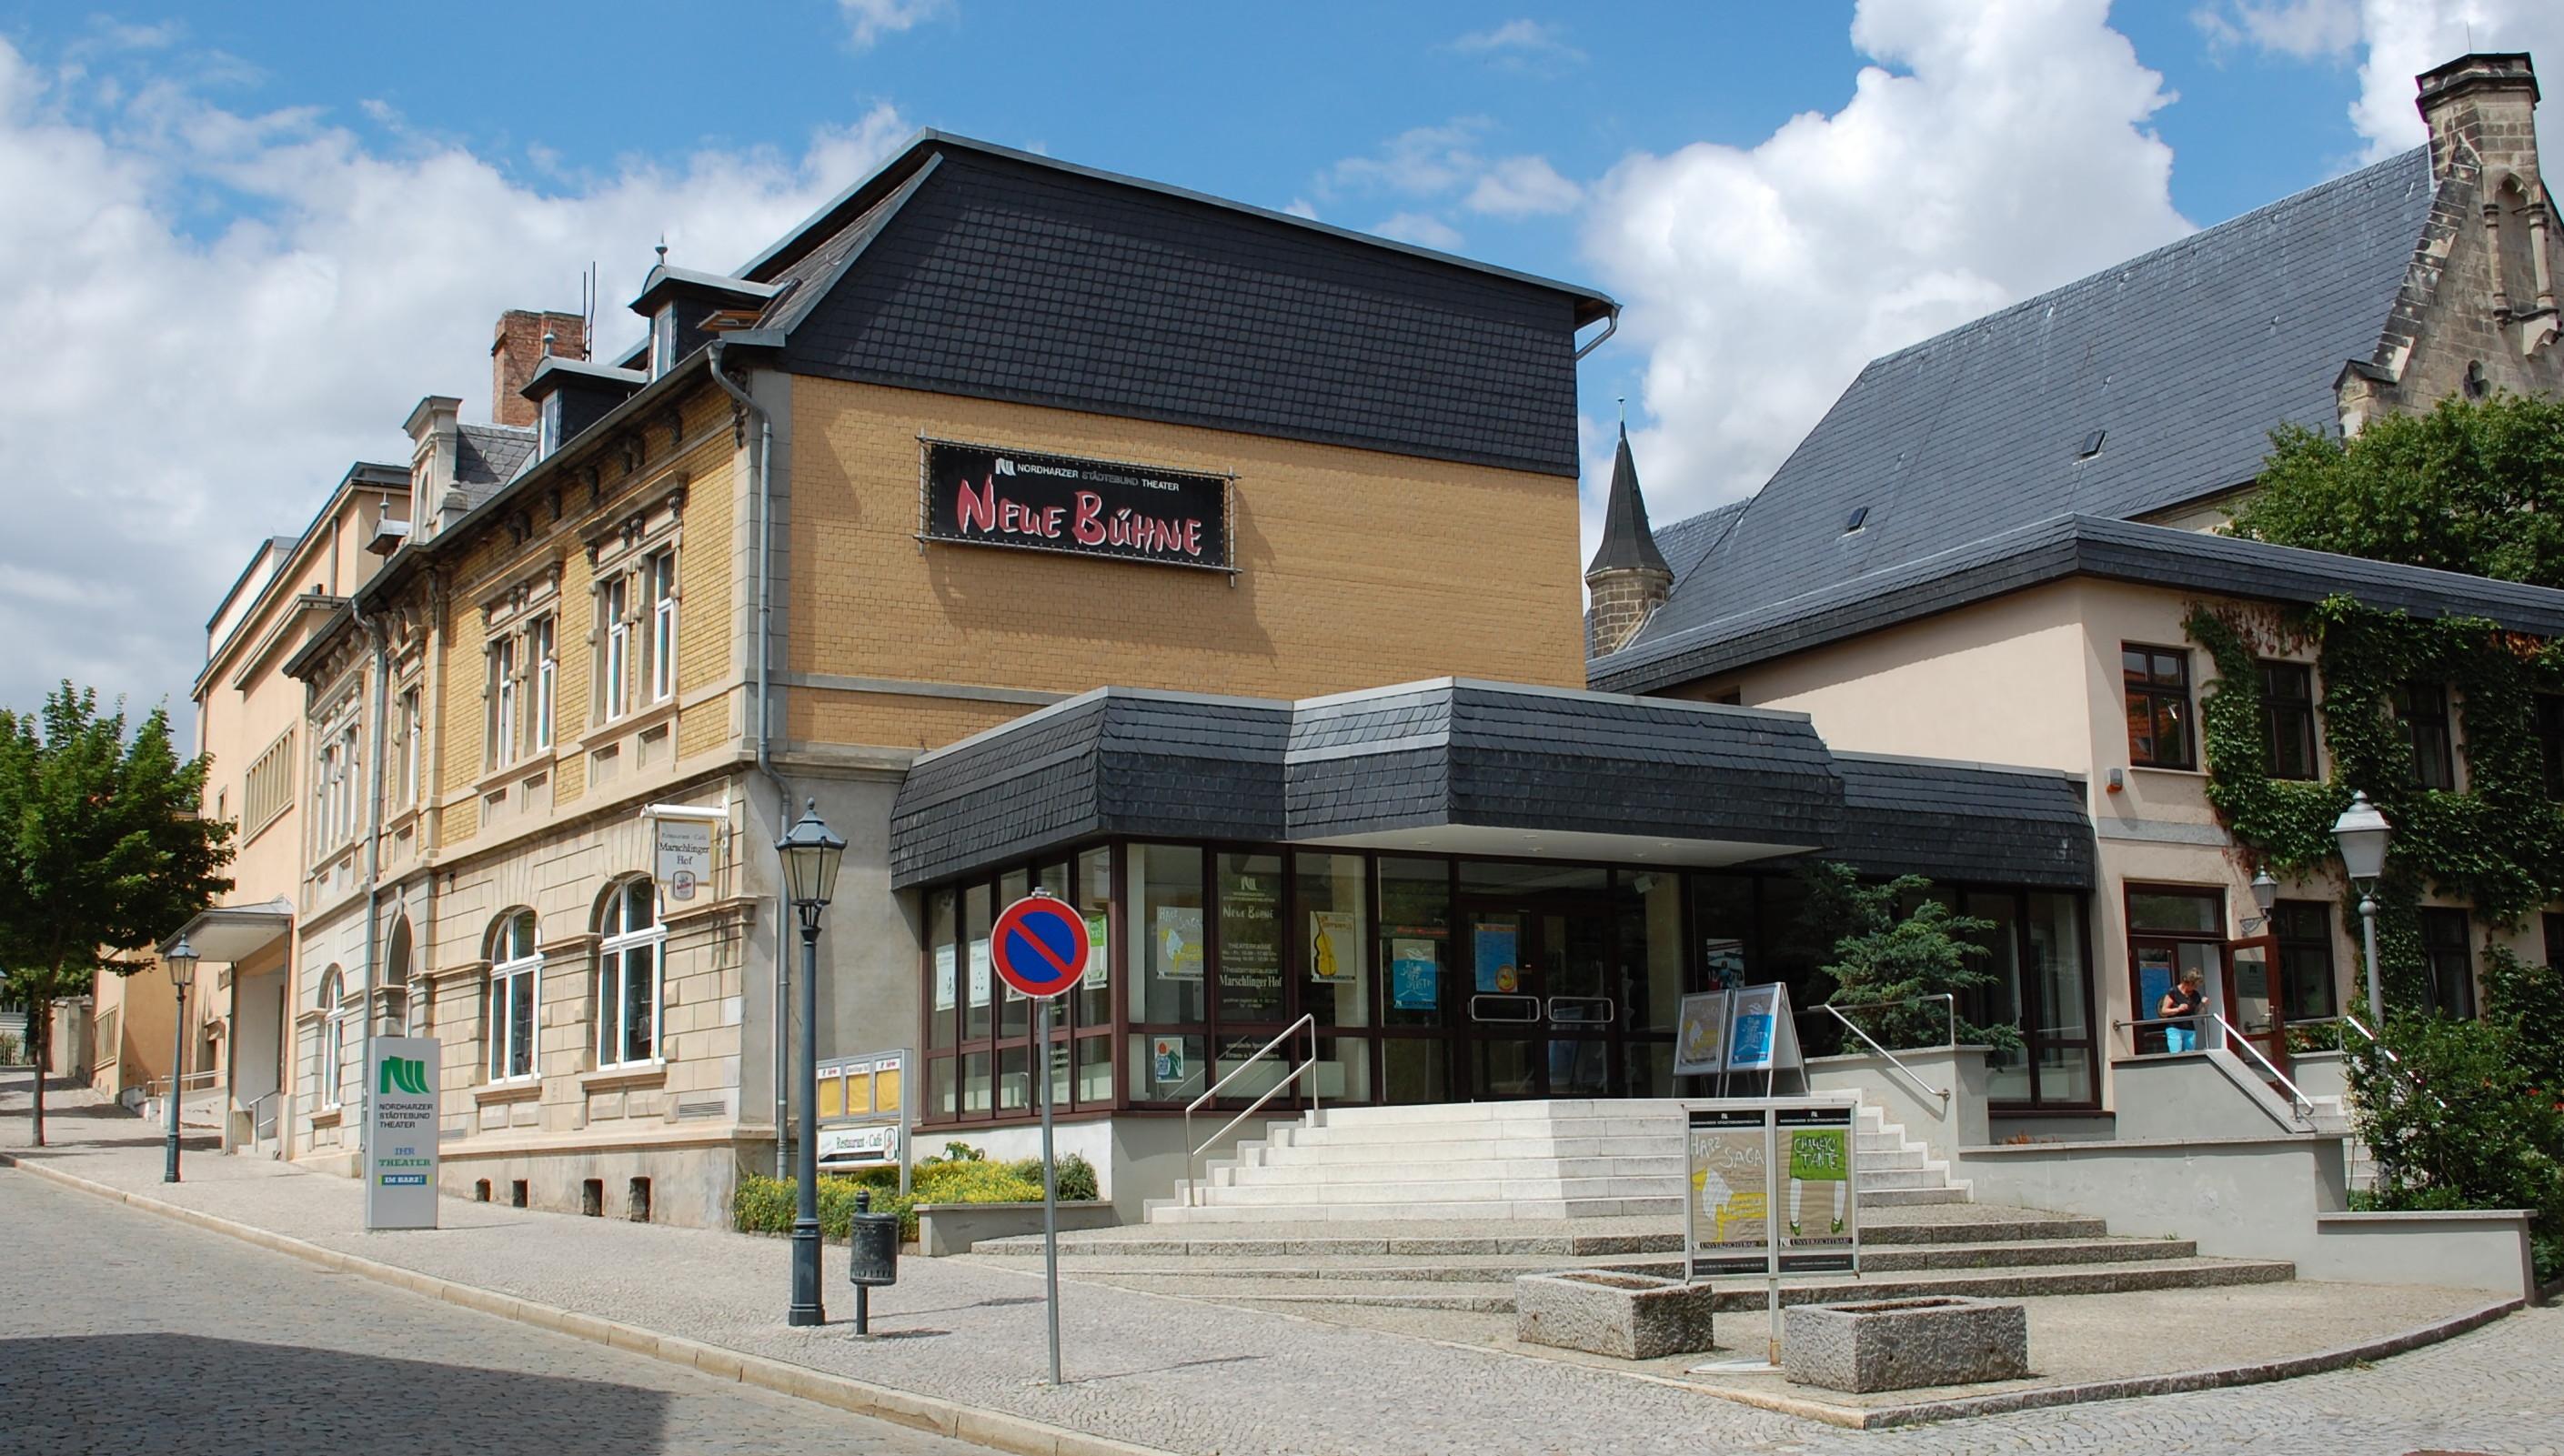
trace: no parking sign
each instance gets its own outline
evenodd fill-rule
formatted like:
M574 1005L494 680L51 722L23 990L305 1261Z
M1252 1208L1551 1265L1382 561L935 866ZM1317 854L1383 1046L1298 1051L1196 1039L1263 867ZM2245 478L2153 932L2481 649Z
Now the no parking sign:
M1075 986L1086 970L1090 939L1084 918L1060 899L1037 893L1010 904L996 919L990 936L990 956L997 973L1015 990L1034 999L1054 998Z

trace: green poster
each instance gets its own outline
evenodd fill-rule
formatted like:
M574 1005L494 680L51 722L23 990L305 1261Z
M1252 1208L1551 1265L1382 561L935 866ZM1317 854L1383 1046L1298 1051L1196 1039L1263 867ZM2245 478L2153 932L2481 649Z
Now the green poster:
M1789 1177L1797 1181L1844 1181L1847 1171L1845 1142L1847 1134L1839 1129L1798 1129L1790 1134Z

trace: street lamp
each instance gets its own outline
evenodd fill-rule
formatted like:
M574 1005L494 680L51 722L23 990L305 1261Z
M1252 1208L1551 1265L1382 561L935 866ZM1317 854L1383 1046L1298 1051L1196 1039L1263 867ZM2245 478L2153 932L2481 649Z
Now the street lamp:
M2348 876L2362 896L2359 908L2363 923L2368 1004L2382 1031L2385 1018L2377 944L2375 887L2383 871L2393 828L2362 791L2355 791L2353 801L2334 824L2333 833Z
M803 941L803 974L799 991L801 1030L799 1135L796 1160L797 1208L791 1235L792 1298L786 1321L793 1326L819 1326L825 1319L821 1296L820 1230L816 1188L816 947L821 915L831 899L846 842L827 828L809 799L804 813L777 843L788 897L797 913Z
M2277 897L2278 883L2264 864L2249 883L2250 896L2259 913L2258 916L2245 919L2244 928L2247 934L2266 929L2273 913Z
M180 1182L180 1157L182 1074L186 1039L185 1015L186 993L201 959L183 933L161 957L176 995L176 1010L172 1060L166 1112L166 1143L164 1183Z

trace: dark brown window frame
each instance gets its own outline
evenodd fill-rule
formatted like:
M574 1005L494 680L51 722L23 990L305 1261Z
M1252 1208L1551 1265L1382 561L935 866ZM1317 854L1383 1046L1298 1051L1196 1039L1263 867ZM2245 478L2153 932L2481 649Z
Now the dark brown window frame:
M2433 1009L2464 1020L2478 1015L2471 912L2463 907L2423 906L2418 910L2419 933ZM2455 926L2458 935L2435 941L2434 929ZM2461 958L2454 976L2442 957L2451 952Z
M2289 1023L2330 1020L2339 1013L2338 967L2334 954L2334 931L2339 907L2331 902L2296 900L2275 901L2267 929L2277 946L2276 964L2280 985L2282 1017ZM2300 979L2293 970L2292 955L2302 957L2320 953L2323 994L2320 1002L2300 1005L2297 993ZM2292 934L2292 912L2311 915L2315 933L2302 935Z
M2128 742L2131 766L2192 770L2198 767L2193 677L2188 649L2161 645L2122 641L2122 697L2129 708L2145 703L2148 736L2154 744L2151 751L2140 753L2136 731L2131 727ZM2173 718L2179 728L2178 757L2166 755L2162 731L2162 707L2168 703L2178 708ZM2127 658L2140 655L2147 658L2143 681L2131 681ZM2162 660L2168 660L2177 667L2178 682L2166 683L2159 681Z
M2454 791L2457 787L2456 715L2449 685L2440 682L2418 681L2403 685L2395 693L2396 716L2412 747L2412 768L2416 781L2422 788Z
M2313 666L2285 660L2265 659L2256 664L2260 678L2263 729L2271 777L2307 781L2321 778ZM2281 679L2303 684L2303 693L2283 697L2275 690ZM2287 760L2290 746L2302 757L2300 765L2290 765Z

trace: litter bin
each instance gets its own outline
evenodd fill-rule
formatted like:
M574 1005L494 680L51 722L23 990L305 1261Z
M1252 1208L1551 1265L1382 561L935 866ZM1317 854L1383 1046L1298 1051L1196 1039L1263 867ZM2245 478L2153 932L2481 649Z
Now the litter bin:
M856 1290L856 1334L868 1335L868 1289L896 1285L898 1274L900 1218L896 1212L872 1213L870 1189L857 1189L857 1208L851 1219L849 1255L849 1280Z

